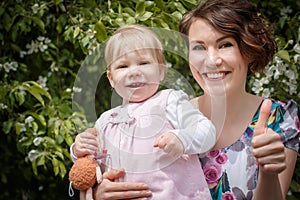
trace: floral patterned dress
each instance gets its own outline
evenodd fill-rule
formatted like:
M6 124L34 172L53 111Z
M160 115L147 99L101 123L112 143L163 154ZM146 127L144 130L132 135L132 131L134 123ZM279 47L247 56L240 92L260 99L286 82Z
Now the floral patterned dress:
M206 153L204 157L201 158L202 166L213 200L248 200L252 199L257 182L258 166L255 159L252 154L252 147L251 142L253 135L254 127L258 119L260 106L259 107L250 124L239 139L233 144L225 148L211 151ZM292 100L285 104L281 102L276 102L272 100L272 105L271 114L268 120L267 125L280 135L283 142L286 147L298 151L299 149L299 140L298 136L299 130L298 126L299 122L297 114L297 104Z

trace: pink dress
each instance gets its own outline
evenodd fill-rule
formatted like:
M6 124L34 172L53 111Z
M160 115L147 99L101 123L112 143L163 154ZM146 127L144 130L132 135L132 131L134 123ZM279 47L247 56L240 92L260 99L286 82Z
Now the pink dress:
M164 200L168 199L177 200L209 200L211 197L197 154L189 155L184 155L178 158L175 158L165 153L161 149L153 147L155 139L161 134L174 128L166 117L166 104L168 96L171 90L163 90L146 101L139 103L132 103L116 107L102 114L97 121L95 126L100 134L100 138L102 142L103 149L106 149L111 158L106 161L107 167L115 169L125 168L126 174L120 181L137 182L143 182L148 184L153 195L150 199Z

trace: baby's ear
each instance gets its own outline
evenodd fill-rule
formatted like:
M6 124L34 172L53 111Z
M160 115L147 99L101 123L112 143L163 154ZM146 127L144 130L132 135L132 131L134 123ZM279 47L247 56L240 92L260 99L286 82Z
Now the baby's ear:
M160 81L163 81L164 80L165 70L165 65L162 65L161 63L160 68Z
M112 88L113 87L114 89L114 85L115 85L111 74L110 70L107 70L106 74Z

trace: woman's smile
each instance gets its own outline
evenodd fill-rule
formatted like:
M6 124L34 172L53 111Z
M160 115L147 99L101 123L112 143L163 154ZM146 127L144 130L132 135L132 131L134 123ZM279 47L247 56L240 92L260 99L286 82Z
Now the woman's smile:
M226 76L226 75L230 73L231 72L225 71L220 71L216 72L210 72L202 73L203 77L208 80L212 81L223 80Z

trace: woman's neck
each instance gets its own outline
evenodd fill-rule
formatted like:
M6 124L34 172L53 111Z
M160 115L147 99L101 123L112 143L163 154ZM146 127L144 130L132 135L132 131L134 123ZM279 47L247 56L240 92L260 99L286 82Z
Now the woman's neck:
M240 114L249 100L254 96L250 94L245 92L238 95L211 96L206 94L203 94L205 95L199 97L198 102L199 107L200 111L204 113L205 115L206 116L212 120L216 119L220 119L221 114L224 118L226 115L226 120L231 119L233 119Z
M230 96L210 96L206 94L198 98L199 109L205 116L211 120L216 127L218 134L223 136L222 141L226 144L220 144L220 146L225 146L233 143L243 132L250 122L258 107L260 103L262 98L245 92L238 95ZM231 135L235 133L237 135ZM228 139L225 138L228 137Z

